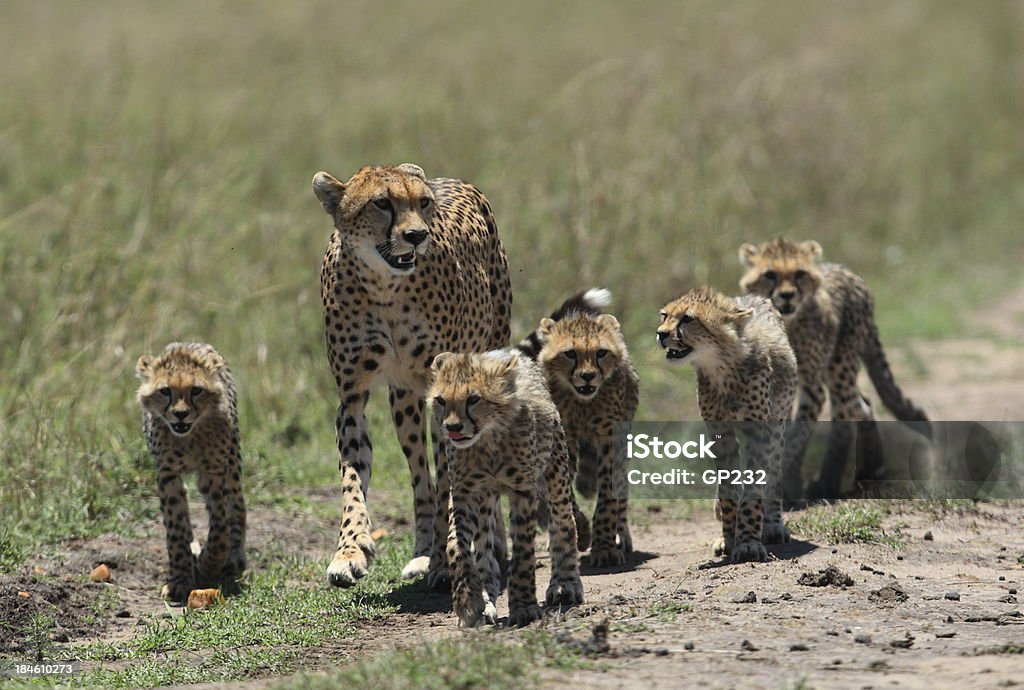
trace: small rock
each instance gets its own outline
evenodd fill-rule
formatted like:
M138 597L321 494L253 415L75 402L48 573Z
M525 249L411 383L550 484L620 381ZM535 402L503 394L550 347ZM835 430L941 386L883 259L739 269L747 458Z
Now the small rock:
M225 599L219 589L193 589L188 596L187 605L187 609L203 609L211 606L225 603Z
M107 564L101 563L94 568L90 574L90 580L93 582L109 582L111 578L110 569Z
M890 641L888 646L895 648L908 649L912 647L915 638L908 633L905 638Z
M57 632L59 633L54 633L51 637L52 641L60 643L65 643L69 642L69 637L66 633L62 632Z
M935 637L941 639L946 639L954 637L957 633L954 631L947 631L945 632L935 633Z
M931 531L930 530L925 532L923 536L923 540L928 541L934 541L934 537Z
M834 630L829 630L826 634L830 636L839 636L839 632Z
M756 593L750 590L747 594L739 598L733 600L734 603L744 604L753 603L757 603L757 598Z
M752 644L749 640L743 640L741 644L741 648L746 651L755 652L753 651L758 651L758 648Z
M684 645L684 649L688 651L691 651L695 649L695 644L692 642L686 642Z
M803 651L808 651L809 647L802 643L791 644L788 650L792 652Z
M954 601L959 601L961 597L959 593L954 591L944 593L944 599Z
M788 601L792 600L792 596L789 592L785 592L779 597L781 601L782 600Z
M17 596L23 599L28 599L32 596L29 592L25 591L19 591Z
M654 650L654 654L657 656L668 656L670 652L667 648L662 647Z
M115 617L120 618L129 618L133 616L130 611L126 609L121 609L115 613Z
M947 616L946 621L947 624L951 624L955 622L952 616Z
M838 553L838 549L837 548L833 548L831 551L832 554L836 554Z
M835 659L831 662L833 666L834 665L840 665L842 664L842 660L840 659Z
M831 586L842 587L846 587L853 586L854 582L852 578L848 575L834 566L830 564L828 567L815 573L811 572L805 572L799 576L797 583L804 586L817 587ZM866 567L862 565L862 570Z
M1009 594L1013 595L1017 594L1017 589L1013 588L1008 589L1008 591Z
M1002 576L1002 575L998 577L998 581L1002 582L1006 580L1005 576Z
M382 528L378 528L371 531L370 536L375 542L385 539L389 536L389 530Z
M900 555L897 555L896 558L897 561L902 561L904 560L904 556Z
M854 639L855 642L861 644L870 644L872 640L871 636L866 634L858 634Z
M900 603L906 601L909 597L897 582L893 582L877 590L872 591L868 596L869 601L880 604L891 604Z
M1008 594L999 598L998 601L1004 603L1017 603L1017 597L1011 594Z

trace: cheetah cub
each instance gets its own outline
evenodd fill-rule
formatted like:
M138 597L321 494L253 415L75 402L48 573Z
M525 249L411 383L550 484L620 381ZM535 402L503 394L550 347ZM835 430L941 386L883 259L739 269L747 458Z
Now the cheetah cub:
M779 480L785 428L796 392L797 366L781 317L768 299L755 296L730 298L702 285L670 303L662 311L656 338L671 362L692 364L696 372L699 409L711 433L722 437L716 444L718 469L741 469L735 423L740 421L745 439L746 470L764 470L768 486L719 484L716 512L722 522L722 538L714 548L715 555L729 555L733 562L767 560L766 543L784 543L790 539L783 522Z
M595 567L622 565L633 548L627 520L628 501L625 454L617 451L612 436L615 423L632 423L639 401L639 378L629 356L619 323L613 315L601 311L611 303L611 294L606 290L594 288L567 299L549 318L542 319L539 328L519 344L518 349L541 364L552 396L560 414L570 452L580 458L575 487L586 497L598 496L593 522L593 543L588 562ZM577 518L577 525L582 531L583 520Z
M522 626L541 617L536 598L534 543L539 502L546 498L550 506L551 581L546 594L547 605L570 605L583 603L583 591L579 573L571 462L557 410L546 387L539 365L515 351L498 350L480 354L443 353L435 357L432 366L435 376L427 395L444 438L451 481L450 521L447 554L451 570L453 608L461 626L474 626L482 617L489 623L497 622L495 604L500 588L500 571L490 543L499 493L509 495L512 559L509 577L509 625Z
M862 360L883 402L900 421L915 422L913 428L929 438L931 433L926 414L903 394L894 381L882 347L874 317L873 299L864 281L844 266L821 261L822 247L814 240L797 243L776 239L759 245L745 244L739 250L741 263L748 269L739 284L747 292L769 298L782 314L790 342L797 358L801 394L796 420L787 437L784 464L786 486L800 486L802 482L802 463L814 421L818 419L828 388L833 420L873 422L874 416L870 405L857 386L857 378ZM838 492L853 431L849 424L832 425L827 454L818 479L808 492L812 498L835 497ZM864 468L875 472L882 468Z
M143 410L143 428L149 448L157 463L157 487L165 527L170 575L162 591L163 596L179 601L184 601L195 586L233 580L245 570L246 510L241 486L239 438L235 381L222 356L211 345L195 343L170 343L159 356L142 356L137 362L137 373L142 382L136 396ZM209 517L209 531L206 544L196 560L191 550L192 531L182 474L191 471L198 472L198 487L204 498Z

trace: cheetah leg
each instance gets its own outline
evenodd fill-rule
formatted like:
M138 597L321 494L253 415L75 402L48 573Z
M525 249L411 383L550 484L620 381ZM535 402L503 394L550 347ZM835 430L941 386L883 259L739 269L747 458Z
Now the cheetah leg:
M488 624L495 624L497 620L496 602L500 592L500 570L493 547L495 518L500 519L500 515L495 515L495 506L500 506L496 495L483 493L478 503L477 529L473 536L473 551L475 566L482 579L484 601L483 618Z
M588 563L596 567L602 567L622 565L626 561L625 550L616 543L619 526L625 511L624 501L618 496L616 485L620 483L617 474L617 462L613 452L614 444L612 438L603 437L597 445L599 450L598 477L598 495L593 524L593 543Z
M761 485L751 484L742 488L739 511L736 517L736 543L731 555L732 562L757 561L766 561L769 556L762 540L764 526L764 491ZM769 423L759 422L748 422L745 427L746 443L746 469L755 471L760 470L768 471L769 443Z
M230 541L228 562L225 568L224 575L227 580L237 579L247 568L247 562L245 554L247 522L246 506L241 485L237 484L228 504Z
M538 498L531 493L513 493L509 496L510 512L510 527L512 542L512 557L508 584L509 612L509 626L523 626L542 617L536 598L535 538L536 526L536 513L538 506Z
M337 442L340 455L340 469L342 484L342 522L339 532L338 549L327 569L330 585L344 587L351 586L366 575L375 550L374 543L369 534L370 521L366 505L366 495L371 475L372 448L367 431L368 427L364 412L369 392L347 395L339 407L336 422Z
M766 544L789 543L790 534L784 523L781 482L781 465L784 448L784 423L780 421L773 421L766 424L766 443L765 470L767 482L765 494L762 541Z
M829 397L832 410L832 422L827 449L818 478L809 490L811 498L838 498L840 492L854 433L852 421L866 419L862 396L856 385L856 379L861 364L856 348L841 339L829 364Z
M551 580L545 597L547 605L564 605L568 606L583 603L584 595L579 573L578 538L573 511L572 476L568 451L564 439L558 439L555 444L545 474L551 517L549 537L551 564Z
M198 488L203 497L209 518L209 527L206 542L198 558L198 576L205 586L220 584L222 572L227 562L230 541L229 526L229 500L226 490L226 481L222 467L212 471L210 467L201 467L198 474Z
M425 575L429 570L435 516L437 511L434 485L430 475L427 457L423 399L411 391L391 386L389 390L389 398L392 415L400 446L409 466L414 496L415 538L413 557L402 571L402 579L412 579Z
M480 529L478 517L484 501L473 495L467 495L457 489L453 489L451 497L451 511L452 517L448 540L447 551L451 572L453 610L458 618L460 627L474 627L486 612L486 604L480 577L472 550L473 541Z
M451 559L446 553L446 543L450 545L453 526L453 512L451 502L451 483L448 466L447 444L440 442L441 436L437 426L436 419L432 419L432 440L436 469L437 508L434 520L434 534L427 580L429 588L441 589L449 587L451 578L450 567Z
M717 484L716 516L721 522L721 534L712 544L712 555L716 557L729 556L734 552L739 493L736 487L730 484ZM738 447L734 430L731 426L707 423L710 435L718 437L717 446L719 450L716 469L721 470L726 469L730 470L739 468Z
M825 400L825 388L822 382L822 374L818 368L810 372L804 380L803 362L801 362L801 390L795 420L787 429L784 446L784 454L781 462L782 485L785 498L792 501L805 498L803 474L803 465L807 447Z
M170 569L169 577L162 589L162 596L177 601L186 600L195 583L195 558L191 550L191 544L193 537L185 491L180 475L173 471L160 467L158 471L158 493L166 535L166 543Z

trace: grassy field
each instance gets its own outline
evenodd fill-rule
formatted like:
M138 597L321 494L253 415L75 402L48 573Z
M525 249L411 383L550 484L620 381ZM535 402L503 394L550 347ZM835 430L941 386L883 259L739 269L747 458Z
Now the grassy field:
M642 418L668 418L692 407L692 379L666 370L650 339L659 306L700 281L736 290L738 244L779 234L820 240L828 257L862 272L877 292L883 337L896 341L956 333L965 310L997 293L1019 270L1024 194L1024 47L1017 29L1024 17L1020 3L644 3L499 3L227 2L4 2L0 28L0 207L0 574L58 540L121 529L156 512L155 488L133 397L135 359L177 338L210 341L225 355L239 379L247 490L253 504L301 503L305 489L335 486L334 395L323 343L317 269L331 228L310 189L312 173L324 168L343 178L365 163L416 161L431 175L464 177L481 187L493 203L513 273L516 338L570 291L595 284L611 288L643 379ZM379 393L372 411L376 486L404 487L408 482Z

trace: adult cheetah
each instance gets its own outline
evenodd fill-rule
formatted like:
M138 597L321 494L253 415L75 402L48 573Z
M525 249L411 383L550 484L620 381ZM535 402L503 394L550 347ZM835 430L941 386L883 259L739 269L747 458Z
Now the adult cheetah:
M506 346L510 336L511 291L506 258L489 202L475 186L452 178L427 179L422 169L412 163L396 166L363 167L344 183L323 171L313 178L313 191L335 226L323 260L321 281L327 354L339 393L336 427L342 487L342 520L337 551L327 571L330 584L349 587L366 574L374 553L366 502L371 470L372 449L364 412L371 385L380 377L388 383L392 418L412 476L416 530L414 556L401 573L408 579L444 566L444 545L447 532L448 477L435 435L436 487L428 468L423 394L431 379L430 363L442 351L482 351Z
M241 484L241 463L235 381L222 356L210 344L170 343L159 356L142 356L137 362L137 373L142 382L136 395L143 410L143 427L148 446L157 463L157 487L166 535L170 575L161 593L172 600L183 601L195 586L231 581L245 570L246 509ZM197 471L199 492L203 495L209 517L209 531L205 546L196 560L191 551L192 531L182 474Z
M821 261L822 247L814 240L796 243L779 238L759 245L744 244L739 252L741 262L747 269L739 284L747 292L771 299L785 322L789 339L798 361L801 394L796 419L787 436L783 466L786 487L802 487L802 465L813 424L818 418L828 390L833 420L841 423L832 425L827 453L818 478L808 489L809 498L837 497L853 433L850 421L865 422L857 427L876 434L871 406L856 384L862 360L883 402L900 421L913 422L911 427L930 438L931 431L926 414L903 394L895 382L883 350L874 318L874 302L867 286L861 278L844 266ZM869 477L882 468L874 466L857 468Z
M797 363L778 312L766 298L750 295L733 299L701 285L664 307L656 337L670 362L691 363L697 373L699 409L711 433L722 437L716 443L718 469L740 470L736 430L741 428L746 439L744 453L748 470L764 470L768 486L719 484L716 510L722 522L722 537L715 547L715 554L730 555L733 561L766 560L768 556L764 543L786 543L790 538L782 518L782 502L779 484L785 429L797 390Z

